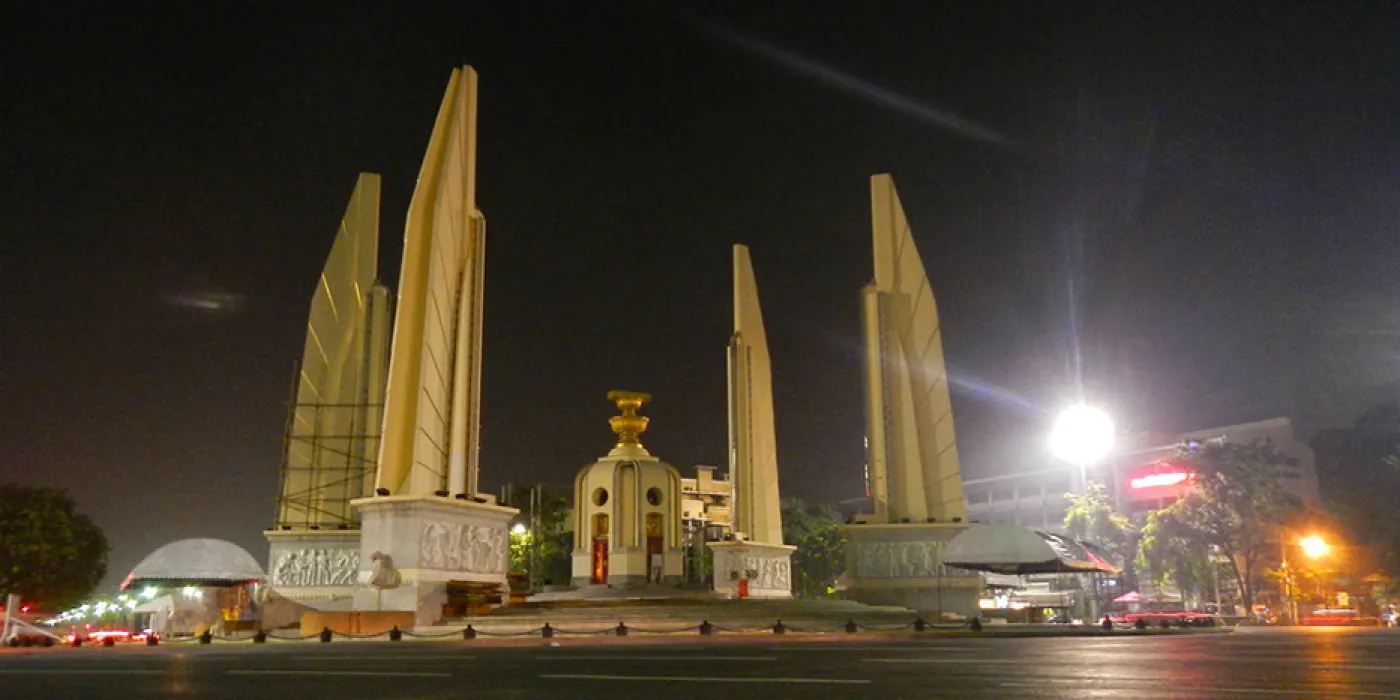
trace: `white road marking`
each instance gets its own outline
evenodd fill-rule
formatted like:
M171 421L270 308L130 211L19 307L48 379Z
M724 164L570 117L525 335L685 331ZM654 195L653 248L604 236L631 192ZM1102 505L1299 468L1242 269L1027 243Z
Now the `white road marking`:
M1021 663L1018 659L978 659L958 658L954 659L946 658L864 658L864 662L888 663L953 664L1004 664Z
M538 678L551 679L585 680L655 681L660 682L706 682L729 683L796 683L819 684L870 684L870 680L856 679L783 678L747 677L704 677L682 676L636 676L593 674L540 674Z
M960 652L985 651L991 651L994 647L986 646L887 646L876 645L854 646L833 646L816 643L773 647L766 647L764 651L799 651L805 653L811 651L857 651L869 653L878 653L890 651Z
M1367 691L1280 689L1187 686L1180 689L1184 691L1218 694L1223 693L1281 696L1299 696L1400 698L1400 693L1375 692ZM1028 682L1001 682L1002 687L1031 688L1045 687L1045 681L1032 683ZM1097 686L1115 683L1115 679L1084 679L1083 684L1093 684ZM1058 684L1068 684L1072 682L1063 680L1055 681L1049 681ZM1131 685L1142 686L1141 681L1131 681ZM1122 686L1122 680L1116 683Z
M778 657L768 656L690 656L668 655L662 656L594 655L565 655L546 654L532 657L538 659L547 659L552 661L565 660L616 661L776 661Z
M1362 670L1381 671L1400 672L1400 666L1357 665L1353 664L1315 664L1311 667L1316 670Z
M289 660L306 661L337 661L342 660L365 661L381 660L390 661L445 660L472 660L477 657L470 655L416 655L412 654L394 655L345 655L329 653L324 655L308 656L293 656L283 657Z
M372 677L451 677L452 673L444 672L418 672L384 671L328 670L294 670L257 669L245 670L235 669L225 671L225 675L256 675L299 676L349 676Z
M0 669L0 674L41 674L55 676L88 674L93 675L104 675L108 674L123 675L156 675L168 673L164 670L142 669L132 669L128 668L118 669L87 669L59 668L31 669Z

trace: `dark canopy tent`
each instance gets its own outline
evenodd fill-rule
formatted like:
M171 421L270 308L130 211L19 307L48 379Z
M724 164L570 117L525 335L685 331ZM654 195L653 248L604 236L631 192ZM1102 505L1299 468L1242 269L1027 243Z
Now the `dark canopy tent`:
M1103 555L1095 553L1089 546L1067 537L1014 525L994 524L976 524L950 540L943 557L944 565L965 569L1012 575L1059 573L1117 573L1122 569L1108 562Z

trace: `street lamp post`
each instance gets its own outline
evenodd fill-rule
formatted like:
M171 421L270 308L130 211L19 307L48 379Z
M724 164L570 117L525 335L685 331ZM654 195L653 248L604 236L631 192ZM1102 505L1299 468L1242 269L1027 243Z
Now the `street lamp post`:
M1295 594L1296 587L1293 580L1294 574L1288 560L1289 543L1285 538L1281 543L1281 566L1284 571L1284 577L1285 599L1291 624L1299 625L1298 610ZM1306 558L1315 560L1325 556L1330 552L1331 546L1319 536L1314 534L1298 539L1297 544Z
M1087 468L1107 456L1113 447L1115 431L1112 419L1102 410L1080 403L1067 408L1058 415L1049 433L1048 448L1054 456L1078 468L1078 493L1087 493ZM1098 599L1099 594L1097 576L1090 575L1088 580L1092 589L1089 600L1094 609L1088 611L1091 617L1097 617Z

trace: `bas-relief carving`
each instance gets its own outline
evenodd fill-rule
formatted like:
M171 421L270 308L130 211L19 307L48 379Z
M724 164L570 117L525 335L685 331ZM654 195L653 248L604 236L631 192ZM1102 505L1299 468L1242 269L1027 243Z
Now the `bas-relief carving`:
M508 567L507 537L504 529L462 524L429 523L424 526L420 540L420 566L426 568L504 574Z
M726 553L722 565L717 568L722 571L738 571L739 578L748 580L754 589L791 591L791 575L790 562L785 558L772 559L755 556L743 556L733 553Z
M308 548L284 552L279 555L273 565L272 585L293 586L341 586L354 584L359 567L360 552L355 549L330 549Z
M944 566L941 561L941 552L946 542L882 542L861 542L857 546L855 566L856 574L864 578L951 578L976 577L977 573Z

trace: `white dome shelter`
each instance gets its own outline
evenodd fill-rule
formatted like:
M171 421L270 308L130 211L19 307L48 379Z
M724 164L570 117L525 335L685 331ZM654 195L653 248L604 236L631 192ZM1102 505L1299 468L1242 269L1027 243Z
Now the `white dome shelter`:
M138 584L207 587L231 586L258 582L264 579L264 572L252 555L237 545L223 540L203 538L174 541L159 548L143 559L128 575L122 584L121 589Z

